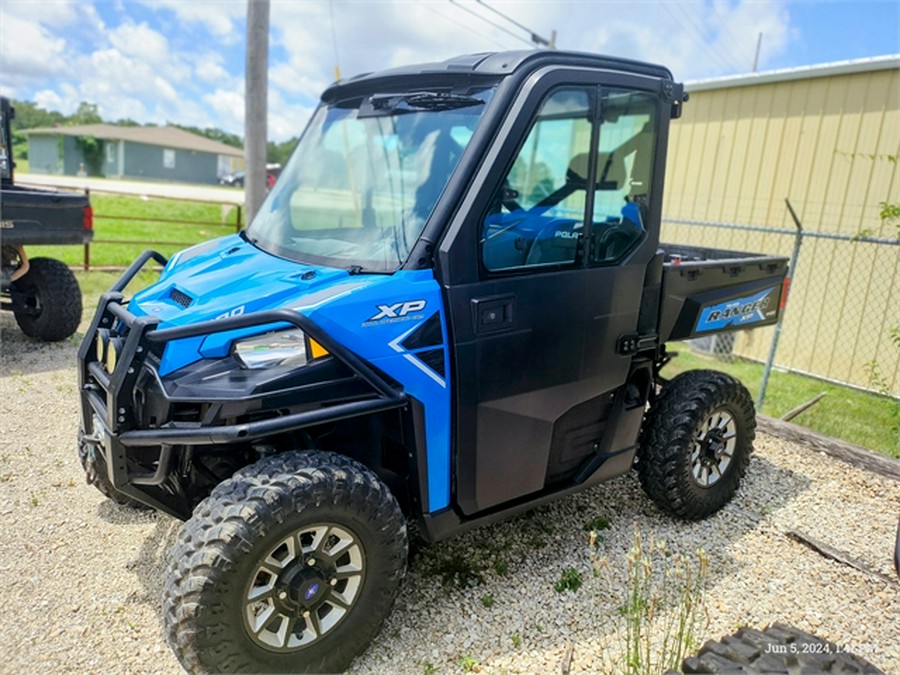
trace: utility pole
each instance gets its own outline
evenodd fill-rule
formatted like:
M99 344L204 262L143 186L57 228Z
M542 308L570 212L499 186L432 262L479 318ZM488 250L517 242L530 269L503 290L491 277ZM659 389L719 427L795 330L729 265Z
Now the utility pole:
M248 0L245 87L245 207L248 224L255 215L264 200L267 188L266 171L267 141L268 42L270 6L269 0Z
M762 40L763 34L761 31L758 35L758 39L755 54L753 65L753 73L757 72Z

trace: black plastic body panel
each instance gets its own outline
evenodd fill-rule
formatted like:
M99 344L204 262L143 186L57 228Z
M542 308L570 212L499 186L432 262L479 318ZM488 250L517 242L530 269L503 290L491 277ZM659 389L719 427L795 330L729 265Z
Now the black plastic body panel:
M736 252L709 248L678 246L663 244L661 248L667 262L663 263L659 336L662 342L684 340L744 328L754 328L777 323L781 315L783 286L788 270L788 258ZM703 310L733 303L737 314L732 321L720 326L709 322L700 325ZM739 300L757 297L770 290L763 302L739 304ZM738 322L742 316L753 320L745 323Z
M0 192L0 217L2 221L2 239L4 244L20 246L27 245L72 245L89 243L94 231L85 228L85 209L90 207L90 199L83 194L49 191L4 184Z

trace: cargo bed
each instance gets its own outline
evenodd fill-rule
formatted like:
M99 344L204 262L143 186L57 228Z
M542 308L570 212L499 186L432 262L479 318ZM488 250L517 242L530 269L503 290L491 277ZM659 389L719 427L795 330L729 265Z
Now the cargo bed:
M659 332L661 342L684 340L746 328L769 325L777 322L783 305L789 258L716 249L666 244L660 244L660 251L664 254Z

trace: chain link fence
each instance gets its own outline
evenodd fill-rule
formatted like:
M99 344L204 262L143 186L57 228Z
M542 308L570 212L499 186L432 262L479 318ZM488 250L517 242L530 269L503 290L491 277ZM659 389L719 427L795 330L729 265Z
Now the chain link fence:
M676 219L663 219L663 240L686 244L791 257L791 285L782 325L715 336L693 341L690 348L723 361L748 360L767 365L754 393L761 408L769 373L775 368L900 399L900 238L814 231L803 228L787 203L798 229L772 228L748 224Z

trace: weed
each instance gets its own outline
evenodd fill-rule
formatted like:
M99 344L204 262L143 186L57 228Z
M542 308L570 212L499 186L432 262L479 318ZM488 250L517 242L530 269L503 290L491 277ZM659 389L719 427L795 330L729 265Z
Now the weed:
M559 594L567 590L574 592L578 590L583 584L582 574L577 570L573 568L567 568L562 573L559 581L554 584L554 588Z
M439 671L439 669L427 661L422 662L423 670L423 675L433 675Z
M482 605L486 608L491 608L495 604L495 600L492 594L487 594L481 598Z
M483 570L480 563L461 553L453 553L448 556L435 559L432 569L432 573L441 577L443 584L449 586L455 586L459 588L466 588L484 583Z
M585 523L583 530L588 531L598 531L610 529L611 525L610 520L603 516L599 516Z
M469 655L465 655L460 661L460 665L465 672L473 672L479 663L475 658Z
M499 559L495 559L493 563L493 568L495 573L499 576L506 576L509 570L508 565L505 561Z
M614 581L608 561L595 559L594 568L606 577L609 596L617 610L614 615L615 633L624 637L625 651L617 656L612 650L604 653L614 662L607 664L608 670L635 675L657 673L679 668L685 656L696 648L699 636L708 620L703 604L703 596L708 570L708 558L702 550L696 552L696 564L681 554L673 553L652 535L644 542L636 526L633 546L626 557L627 573L624 598L620 581Z
M517 632L511 636L511 640L513 644L513 646L517 648L521 646L522 642L522 638L520 634Z
M40 504L39 499L36 493L32 492L31 495L30 502L33 507L36 507Z

